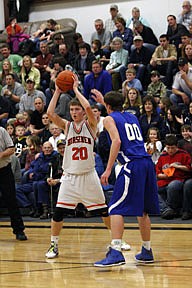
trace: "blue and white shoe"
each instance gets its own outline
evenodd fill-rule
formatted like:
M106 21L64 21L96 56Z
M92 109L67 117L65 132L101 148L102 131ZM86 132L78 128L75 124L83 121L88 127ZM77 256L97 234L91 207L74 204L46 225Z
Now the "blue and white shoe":
M96 262L94 264L95 267L106 267L117 266L122 265L126 263L125 260L124 256L123 256L122 252L121 252L110 247L109 250L106 255L106 258Z
M149 250L145 249L142 245L142 248L141 253L140 253L135 256L135 260L139 263L153 263L154 261L153 252L152 254L152 249Z

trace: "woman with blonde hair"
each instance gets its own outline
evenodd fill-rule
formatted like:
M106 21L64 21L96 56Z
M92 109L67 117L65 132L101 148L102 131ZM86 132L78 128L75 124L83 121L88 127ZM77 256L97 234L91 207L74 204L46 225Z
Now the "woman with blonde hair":
M28 55L27 55L23 57L23 64L21 70L21 80L22 84L26 90L26 83L27 79L32 79L35 83L35 84L34 88L36 89L40 88L40 73L38 69L33 66L32 58Z
M133 114L139 118L141 111L142 106L142 102L140 94L138 90L134 88L128 88L128 86L126 85L123 90L123 94L125 98L125 101L123 106L124 110L129 112Z

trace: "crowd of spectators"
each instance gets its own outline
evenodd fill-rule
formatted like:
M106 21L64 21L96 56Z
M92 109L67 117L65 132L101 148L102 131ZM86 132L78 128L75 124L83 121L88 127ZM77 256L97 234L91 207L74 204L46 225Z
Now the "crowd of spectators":
M156 168L161 216L166 219L180 217L184 220L192 218L192 147L192 8L189 1L183 1L182 10L178 17L171 14L167 16L167 31L163 31L158 40L148 21L141 17L139 8L133 7L131 19L124 19L115 3L110 6L111 17L105 21L98 19L94 20L95 31L91 34L90 42L86 43L80 33L74 34L74 44L70 50L63 35L58 34L50 47L51 34L55 29L56 21L51 19L33 35L26 36L15 18L10 19L10 24L7 28L8 42L1 47L0 76L0 125L6 128L15 144L15 155L18 163L14 167L17 176L15 180L18 202L20 207L29 207L31 217L47 218L50 204L50 187L54 187L55 196L59 186L59 178L62 173L62 159L64 154L65 136L62 130L49 121L46 111L55 89L55 81L59 73L68 68L78 75L82 92L91 104L98 121L98 132L95 144L96 166L97 171L103 171L107 162L109 150L106 132L103 128L102 122L106 114L106 109L94 100L94 88L104 94L112 90L122 92L125 98L124 109L138 117L147 152L151 155ZM73 90L61 94L56 109L56 113L66 119L70 120L69 102L74 97ZM111 175L110 189L114 183L115 176ZM28 42L30 49L23 50ZM15 38L18 32L20 38Z

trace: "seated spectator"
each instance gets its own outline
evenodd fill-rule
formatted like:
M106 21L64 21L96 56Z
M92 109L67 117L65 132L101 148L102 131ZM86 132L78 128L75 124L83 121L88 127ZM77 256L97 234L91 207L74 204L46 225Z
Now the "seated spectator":
M23 151L26 150L27 146L26 140L27 136L25 136L25 127L22 125L17 125L15 129L15 133L16 137L15 141L14 145L15 143L15 155L19 158L20 158Z
M17 25L17 21L16 17L11 17L9 20L10 23L9 24L6 28L7 33L8 37L8 41L11 47L12 52L14 53L18 53L19 51L19 44L30 37L30 35L26 34L24 34L24 30L25 31L27 27L26 24L23 29L21 27L18 23Z
M21 80L22 84L25 89L27 88L27 79L33 79L33 80L35 84L34 88L36 89L40 88L40 73L38 69L34 67L32 60L33 59L29 56L27 55L23 57L23 64L21 70Z
M161 98L160 98L158 106L159 106L159 113L161 117L165 120L167 119L167 112L170 107L171 105L172 107L172 105L169 98L167 97L163 97Z
M172 219L176 217L180 216L181 211L183 202L186 199L183 199L183 186L186 179L190 178L191 164L191 159L189 154L185 150L180 150L177 146L177 139L175 135L168 135L165 139L165 143L166 151L160 156L156 165L156 169L159 198L161 217L165 219Z
M110 4L110 9L109 11L111 15L111 17L106 20L105 23L105 28L108 32L109 30L111 34L111 36L116 29L115 22L116 17L121 17L121 14L119 13L118 6L116 4L112 4L111 6Z
M155 46L159 46L157 45L159 44L157 38L154 33L152 29L150 27L146 26L139 20L135 20L133 23L134 34L136 35L140 35L143 39L144 43L149 44L151 44Z
M6 84L6 76L10 74L13 74L15 79L15 81L19 82L19 78L17 74L14 72L13 71L11 63L9 60L10 59L6 59L2 60L2 72L0 74L0 84L1 82L2 86L5 86Z
M22 62L22 57L20 55L16 54L11 54L11 52L10 48L8 44L3 44L0 49L0 51L2 55L2 61L0 61L0 72L2 72L2 67L3 61L4 59L8 59L10 61L13 71L14 72L15 72L18 76L21 70Z
M54 150L57 151L57 144L58 140L63 139L61 140L65 140L66 137L65 136L62 132L62 129L58 127L58 126L53 123L52 123L49 125L49 129L52 135L49 139L48 141L52 144Z
M67 44L65 43L63 43L59 45L59 52L56 54L54 56L49 66L50 66L52 69L55 62L55 60L59 61L60 65L65 69L65 66L68 65L74 66L72 65L74 65L75 55L69 50Z
M112 43L114 51L111 53L110 57L110 61L108 65L107 64L106 69L112 76L112 82L113 90L118 91L120 88L121 90L122 82L120 75L120 69L127 66L128 58L128 51L124 49L123 48L123 41L121 38L117 37L115 37L114 39L113 37Z
M180 130L181 132L182 120L182 112L181 108L175 105L171 105L167 111L167 116L165 121L166 129L166 134L172 134L176 135L179 140L181 137Z
M137 7L133 7L132 10L132 17L128 19L126 23L126 27L128 27L132 29L132 31L133 29L134 31L133 26L134 21L138 20L142 22L142 24L143 24L148 27L150 27L150 26L147 20L143 18L140 14L140 9Z
M84 77L89 74L91 73L92 63L95 59L95 57L92 53L87 50L87 46L85 43L79 45L79 53L76 57L74 63L74 68L77 72L80 78L82 85L84 85Z
M146 143L147 139L147 135L149 128L154 127L158 128L158 129L160 132L161 139L164 139L165 135L166 132L165 127L163 120L159 114L157 112L157 105L153 97L149 96L145 96L143 99L143 110L142 114L139 119L140 124L143 137L143 138Z
M50 64L52 58L52 54L50 53L49 52L48 43L46 42L41 42L40 45L40 53L36 58L34 63L34 67L38 69L40 72L40 78L41 76L40 84L42 87L43 91L45 91L49 86L50 79L50 75L46 70L46 69L49 65L49 62Z
M0 126L6 127L5 126L9 117L10 111L10 105L7 99L5 98L7 97L1 96L0 97Z
M41 133L38 134L38 136L40 139L41 144L42 144L47 141L49 140L49 139L52 135L49 129L50 123L51 123L48 116L46 112L45 111L42 115L42 122L44 126L44 127Z
M134 68L136 71L136 78L140 80L144 89L145 89L146 85L147 77L148 79L147 72L147 65L149 64L151 57L152 53L148 48L143 46L143 38L139 35L138 35L134 37L133 41L134 43L134 47L132 51L131 52L128 63L128 68ZM125 73L127 69L127 67L125 66L121 68L120 72L122 81L124 81L126 80Z
M91 106L91 108L97 120L97 129L96 136L99 137L99 134L103 131L104 127L103 125L103 121L105 117L103 116L101 116L101 110L98 104L95 104Z
M90 43L94 40L97 39L101 41L102 46L101 48L106 50L104 51L108 52L110 49L111 35L110 31L109 31L104 28L104 24L102 20L100 19L96 19L94 22L95 29L96 31L91 34L91 38Z
M128 91L130 88L134 88L138 90L142 95L143 89L142 85L139 79L136 79L136 70L134 68L130 68L126 70L126 80L123 82L122 87L123 91L124 89Z
M188 30L189 28L189 24L192 23L192 11L190 1L183 1L182 7L182 11L181 12L178 16L178 23L183 24Z
M59 53L59 45L64 43L64 37L62 33L58 33L53 37L53 41L52 39L53 42L51 46L50 44L49 51L52 55L55 55Z
M39 51L40 49L40 42L43 41L47 41L51 40L51 37L54 33L56 29L57 22L53 19L48 19L45 27L45 25L40 26L40 27L37 31L33 33L33 37L35 37L32 39L35 45L35 51Z
M183 116L183 124L186 124L192 126L192 100L189 104L188 109L184 111Z
M153 96L155 100L157 104L158 104L161 98L167 96L167 90L165 84L161 81L159 72L154 70L154 71L151 72L151 83L148 85L147 90L147 95Z
M109 60L107 59L106 58L106 54L101 47L102 46L100 40L96 39L92 41L91 46L91 52L92 52L96 59L97 60L99 60L103 62L104 60L103 66L105 62Z
M133 45L133 33L131 29L130 28L126 28L126 23L124 19L125 18L120 17L116 17L115 20L115 25L117 29L117 30L114 31L112 35L113 38L118 37L122 39L123 41L123 48L129 51L130 52L132 43Z
M29 127L31 134L36 135L37 135L43 131L44 125L42 122L42 116L46 110L44 99L39 96L34 99L34 103L35 109L32 113L31 115L30 128Z
M28 114L28 112L23 112L21 113L17 113L13 119L15 119L14 123L13 123L15 127L19 125L19 126L23 126L25 129L25 136L29 135L30 133L29 127L30 125L30 121L28 121L26 113Z
M91 104L95 104L95 100L91 97L93 93L92 94L92 89L96 89L98 90L104 95L108 92L112 90L112 79L111 74L109 74L105 69L104 71L101 62L97 60L94 60L92 63L92 70L90 74L85 77L84 82L84 96L88 99Z
M189 65L187 59L183 58L179 58L178 63L179 72L176 73L172 87L172 94L170 95L170 99L172 103L172 104L177 105L180 103L183 104L188 105L191 100L192 100L191 96L192 90L192 67L189 67Z
M76 32L78 33L75 33L73 37L75 43L74 52L76 56L79 52L79 47L81 44L85 44L87 47L87 51L90 52L91 52L91 48L89 44L88 43L84 41L83 37L80 33Z
M178 51L177 56L178 60L180 57L184 57L184 49L187 44L191 44L191 40L190 36L189 31L186 31L186 33L183 33L181 36L181 44L180 42L178 49L177 49Z
M126 85L125 90L123 87L123 91L122 91L125 98L125 101L123 106L124 110L128 112L133 114L139 119L141 111L142 106L142 102L140 94L138 90L134 88L128 88Z
M163 81L165 85L166 85L168 89L171 89L173 81L173 75L174 75L176 71L176 67L177 53L175 45L171 44L169 44L169 39L167 35L166 34L162 34L159 39L160 43L160 44L155 50L155 51L152 56L150 63L150 70L157 70L162 75L166 77Z
M22 207L30 207L31 211L30 215L34 217L39 217L40 213L40 219L48 219L48 207L50 202L49 191L49 184L47 183L47 179L49 176L49 164L51 163L54 171L53 172L57 171L57 166L58 162L57 157L57 152L53 150L53 148L50 142L46 142L43 144L42 151L38 158L31 162L30 167L28 171L28 179L27 183L22 184L17 187L16 192L16 196L18 201Z
M32 110L33 112L35 109L34 102L35 98L40 97L43 99L44 103L46 103L46 99L44 94L42 91L35 89L35 82L33 78L28 78L26 81L26 93L21 96L19 104L19 111L20 113L26 111Z
M13 141L14 144L16 137L15 132L15 128L14 124L10 123L7 123L5 129L6 127L6 130L10 136Z
M10 106L10 112L9 117L15 117L16 114L19 110L19 104L21 96L25 93L24 87L18 82L16 80L14 74L10 73L6 75L6 85L2 88L1 93L1 95L6 97L9 102Z
M150 127L147 134L147 142L145 142L145 148L148 154L150 154L152 159L153 163L156 164L160 156L163 146L160 140L160 134L159 130L155 127Z
M192 44L190 43L191 44L186 44L184 48L183 55L183 57L187 59L189 66L190 68L192 65Z
M181 130L182 140L181 138L178 142L178 148L182 149L186 151L190 154L192 160L192 127L189 125L185 124L181 126Z
M33 161L38 158L40 151L41 153L42 148L41 144L40 139L38 136L34 135L30 135L26 137L26 139L27 149L23 150L21 154L20 161L21 166L23 175L22 183L25 183L26 181L26 173L29 169L32 161Z
M166 34L168 35L170 44L174 44L178 50L179 45L181 42L181 35L185 34L183 33L188 33L188 31L186 27L183 24L177 23L176 17L173 15L168 15L167 17L168 25Z

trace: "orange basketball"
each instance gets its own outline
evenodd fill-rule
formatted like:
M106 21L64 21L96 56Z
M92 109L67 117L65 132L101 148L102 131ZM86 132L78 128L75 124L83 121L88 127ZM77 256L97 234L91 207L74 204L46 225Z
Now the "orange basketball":
M72 77L74 76L72 75L74 75L72 71L68 70L63 70L65 71L60 72L57 77L56 80L56 84L62 92L66 92L70 90L73 90L73 85L74 81Z

